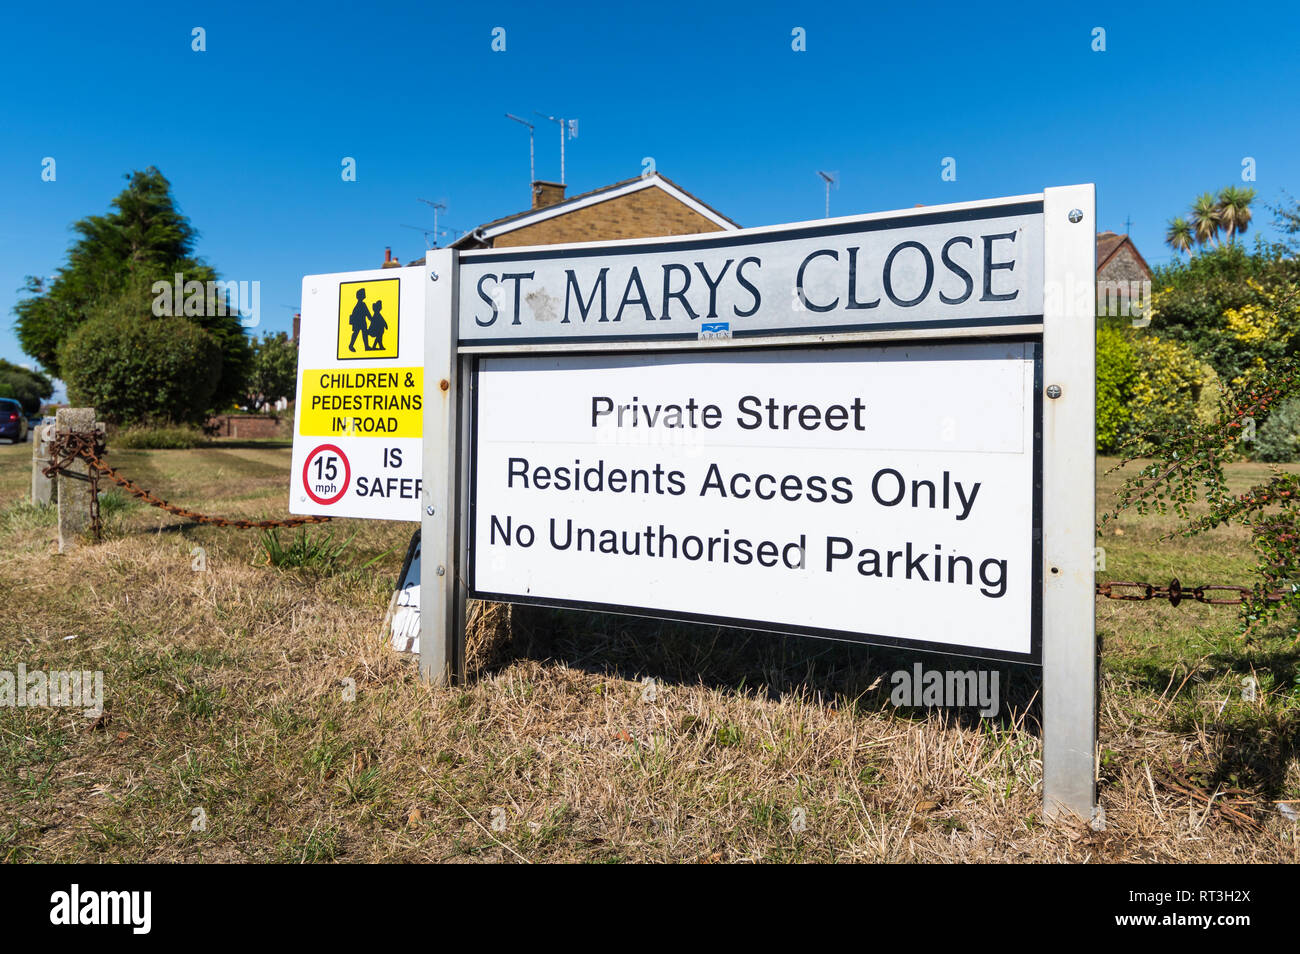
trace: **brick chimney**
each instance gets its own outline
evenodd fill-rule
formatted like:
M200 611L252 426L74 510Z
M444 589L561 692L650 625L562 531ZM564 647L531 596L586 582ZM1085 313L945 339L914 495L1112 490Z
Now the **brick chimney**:
M398 260L393 258L391 251L391 247L385 247L385 258L381 268L390 268L401 267L401 262Z
M552 206L564 201L566 185L558 183L538 180L532 183L533 195L532 209L536 210Z

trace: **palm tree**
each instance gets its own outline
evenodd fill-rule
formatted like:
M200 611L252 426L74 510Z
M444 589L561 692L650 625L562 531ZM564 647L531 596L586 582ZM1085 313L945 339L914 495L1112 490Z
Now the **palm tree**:
M1241 188L1234 186L1229 186L1220 191L1217 201L1219 217L1230 243L1234 242L1235 236L1246 232L1252 217L1250 205L1256 195L1254 188Z
M1222 226L1219 205L1214 195L1208 192L1199 196L1193 203L1191 209L1191 222L1196 242L1201 245L1216 244Z
M1195 240L1195 236L1191 225L1184 217L1176 217L1169 222L1165 240L1167 244L1176 252L1189 252Z

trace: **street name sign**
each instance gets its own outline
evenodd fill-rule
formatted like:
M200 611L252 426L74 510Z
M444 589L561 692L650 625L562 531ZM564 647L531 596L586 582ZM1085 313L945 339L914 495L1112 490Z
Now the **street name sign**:
M422 268L308 278L321 300L304 338L295 456L295 511L421 519L419 650L422 674L436 684L457 680L464 671L465 602L468 598L590 609L853 641L1042 666L1045 807L1090 819L1095 808L1096 650L1094 626L1095 200L1092 185L1045 189L1041 194L703 235L563 246L430 252ZM374 320L355 310L355 288L400 276L400 316L380 354L343 353L344 341ZM341 450L367 491L334 489L312 466ZM398 473L418 482L414 497L386 491ZM399 467L382 455L391 446L402 451ZM423 329L408 320L422 306Z
M927 211L613 245L468 253L461 256L460 341L466 344L516 345L546 342L678 341L714 337L751 338L778 335L929 328L966 328L1041 324L1043 231L1042 203L1030 200L985 207Z

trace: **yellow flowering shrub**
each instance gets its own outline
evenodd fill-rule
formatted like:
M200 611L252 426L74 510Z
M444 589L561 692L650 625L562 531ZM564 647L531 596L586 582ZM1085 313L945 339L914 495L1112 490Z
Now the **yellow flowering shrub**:
M1129 435L1146 444L1155 442L1155 436L1197 421L1210 421L1216 415L1222 388L1218 375L1211 366L1197 358L1190 348L1176 341L1139 333L1131 337L1135 372L1129 384L1128 406L1131 417L1128 428Z
M1276 315L1272 315L1253 303L1241 309L1228 309L1224 315L1229 333L1238 340L1247 344L1263 343L1273 338L1276 333L1279 322Z

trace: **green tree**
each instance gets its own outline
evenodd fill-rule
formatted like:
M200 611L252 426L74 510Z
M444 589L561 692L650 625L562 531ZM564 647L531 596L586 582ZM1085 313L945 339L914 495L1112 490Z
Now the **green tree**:
M18 400L27 414L34 414L38 412L43 402L53 394L53 385L50 379L44 375L0 358L0 396Z
M98 418L118 424L199 424L205 420L223 371L221 343L208 331L184 317L156 317L139 311L136 295L129 291L115 299L109 299L92 307L89 317L72 332L59 353L71 403L95 407Z
M1300 236L1300 202L1288 194L1284 192L1285 200L1282 204L1268 207L1274 214L1274 225L1281 231L1291 236ZM1293 251L1300 252L1300 241L1292 237L1285 242Z
M1300 261L1283 245L1266 243L1257 238L1249 250L1242 243L1226 244L1154 270L1149 332L1186 344L1203 360L1212 365L1224 384L1236 381L1261 362L1271 363L1300 349L1300 304L1292 290L1300 280Z
M1300 394L1285 400L1271 409L1266 420L1258 429L1253 450L1256 459L1271 462L1290 462L1300 460Z
M1217 199L1219 219L1228 238L1229 244L1234 244L1236 236L1246 233L1252 218L1251 204L1257 194L1254 189L1229 186L1221 190Z
M1175 252L1190 252L1195 240L1192 226L1184 217L1176 217L1170 221L1167 230L1165 241Z
M268 334L252 342L253 355L243 405L254 412L283 398L292 398L296 392L297 370L297 346L282 332L277 334Z
M1206 192L1195 198L1191 208L1191 224L1196 241L1200 246L1217 245L1218 236L1222 228L1220 207L1217 199L1212 193Z
M110 301L112 309L126 309L143 322L153 315L153 283L160 281L171 283L177 273L187 281L214 282L218 274L193 253L198 234L178 208L168 180L154 167L126 175L128 186L112 200L112 212L85 217L71 226L78 237L69 250L67 260L50 281L30 276L25 283L28 294L14 307L19 342L53 377L65 377L61 357L63 346L98 306ZM203 314L186 316L217 340L222 358L219 379L210 397L215 407L229 405L242 394L251 353L238 313L229 308L218 308L214 299L204 303ZM182 314L177 302L173 314Z

